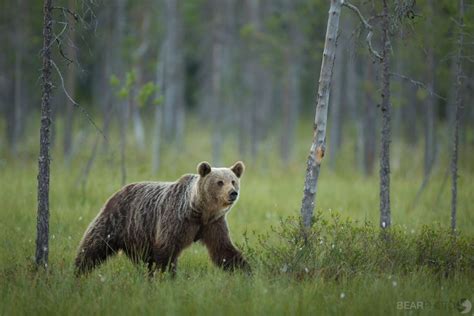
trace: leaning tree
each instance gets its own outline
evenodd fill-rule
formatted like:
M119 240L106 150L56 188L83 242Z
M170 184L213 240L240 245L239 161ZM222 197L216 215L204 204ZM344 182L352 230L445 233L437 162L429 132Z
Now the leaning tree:
M343 5L355 12L360 19L364 27L367 31L366 43L370 53L378 58L382 61L382 56L374 50L371 39L373 34L371 26L363 16L358 8L347 1L339 0L331 0L323 53L316 104L316 111L313 129L313 137L309 154L307 159L307 163L302 204L300 209L302 224L305 229L310 228L315 205L315 200L317 191L317 187L321 164L326 150L326 131L328 107L332 80L333 68L336 57L336 51L337 39L341 9Z

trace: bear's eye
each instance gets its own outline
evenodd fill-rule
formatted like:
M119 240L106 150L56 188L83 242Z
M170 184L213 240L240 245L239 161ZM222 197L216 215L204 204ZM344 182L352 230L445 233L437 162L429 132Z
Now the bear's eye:
M223 186L224 184L224 182L223 181L219 181L217 182L218 186Z
M235 181L233 179L231 183L233 184L231 185L235 185Z

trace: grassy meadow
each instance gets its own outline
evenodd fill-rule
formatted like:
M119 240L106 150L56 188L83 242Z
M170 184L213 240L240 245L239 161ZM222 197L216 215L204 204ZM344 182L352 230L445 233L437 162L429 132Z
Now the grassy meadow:
M316 274L296 278L292 273L274 273L268 268L258 256L268 255L262 244L278 243L278 238L273 236L284 218L298 215L302 194L306 157L311 135L309 122L298 131L292 162L285 167L278 157L277 139L270 138L261 148L261 155L255 159L237 154L237 140L231 137L225 143L223 160L229 167L235 160L243 160L247 167L241 183L241 198L228 217L233 240L245 251L251 250L252 277L239 273L227 274L212 266L203 245L195 244L184 252L178 264L178 275L174 280L165 275L148 280L145 267L135 267L121 253L86 277L76 279L73 274L73 262L78 244L86 228L107 198L121 187L119 152L116 137L110 142L108 152L100 149L86 185L77 183L90 154L96 132L91 129L76 135L76 149L74 158L68 166L62 159L60 139L56 139L52 157L50 199L50 254L48 271L35 272L33 266L35 246L36 216L37 136L30 132L17 158L13 158L3 145L0 154L0 315L124 315L129 314L174 315L293 315L343 314L354 315L383 314L459 314L455 304L463 297L474 302L474 277L471 269L455 271L444 277L425 267L404 270L401 266L391 270L356 270L333 278ZM422 141L415 149L395 141L392 150L392 221L403 234L417 236L424 224L444 228L450 227L450 181L443 184L448 161L446 145L441 150L431 179L417 204L413 201L422 180L423 166ZM378 165L370 177L363 176L356 168L354 144L348 140L342 147L338 157L327 157L322 169L317 196L317 208L325 219L335 213L360 225L377 226L379 205L378 192ZM185 173L193 173L199 161L212 159L209 133L193 122L188 127L185 143L177 148L173 146L164 147L159 174L150 174L150 149L141 150L134 145L130 134L127 152L127 182L150 180L173 180ZM473 262L474 215L471 208L474 203L474 168L472 146L464 145L461 149L458 203L458 223L460 234L467 238L466 249L472 250L464 255ZM328 168L327 159L337 159L335 171Z

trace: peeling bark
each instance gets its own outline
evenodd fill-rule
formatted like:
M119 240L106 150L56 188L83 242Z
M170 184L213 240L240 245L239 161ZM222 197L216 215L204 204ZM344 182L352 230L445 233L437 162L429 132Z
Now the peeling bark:
M310 228L315 205L315 201L319 174L322 160L325 150L327 115L331 84L332 75L336 52L336 41L339 25L339 21L342 3L341 0L331 0L324 47L316 105L316 109L315 120L313 130L313 138L308 157L301 211L302 222L305 228Z

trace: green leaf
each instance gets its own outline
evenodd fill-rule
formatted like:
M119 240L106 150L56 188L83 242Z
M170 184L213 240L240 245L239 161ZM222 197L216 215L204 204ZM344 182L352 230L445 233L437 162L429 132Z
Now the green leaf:
M153 101L153 105L154 105L158 106L162 104L164 100L163 96L162 96L155 98Z
M255 32L254 26L250 23L248 23L243 26L242 26L240 30L240 34L242 38L250 38Z
M112 74L109 79L109 82L112 87L118 87L120 85L120 81L116 75L114 74Z
M156 88L156 87L154 83L150 81L151 82L148 82L144 85L141 88L138 93L137 99L138 101L138 105L141 107L145 105L147 101L154 92L155 94Z
M129 94L129 90L125 87L124 87L120 89L118 93L118 97L121 99L125 99L128 98Z
M418 100L423 101L427 98L428 94L428 91L427 93L426 89L419 88L417 91L416 96Z

